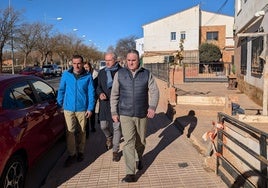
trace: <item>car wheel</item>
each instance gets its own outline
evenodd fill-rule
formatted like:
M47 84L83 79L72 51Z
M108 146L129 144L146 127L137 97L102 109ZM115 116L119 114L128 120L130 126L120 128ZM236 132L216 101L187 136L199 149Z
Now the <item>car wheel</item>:
M24 186L25 181L26 177L26 164L22 157L18 155L11 157L7 163L3 172L3 174L1 177L0 183L0 187L6 188L11 187L23 188Z

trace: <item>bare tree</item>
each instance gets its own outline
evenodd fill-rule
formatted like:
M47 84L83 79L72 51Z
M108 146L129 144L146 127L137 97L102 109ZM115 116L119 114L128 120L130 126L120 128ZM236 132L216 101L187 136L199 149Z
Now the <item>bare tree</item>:
M112 46L110 46L107 48L107 52L115 52L115 50L114 46L110 45Z
M137 48L136 47L135 39L138 38L134 36L131 36L121 39L117 42L115 50L116 54L122 58L125 58L128 50L133 49Z
M27 62L27 58L31 51L34 51L32 50L36 49L38 40L42 29L42 25L40 23L36 23L28 24L30 23L25 23L21 25L21 27L17 30L17 34L15 38L15 48L19 50L24 53L24 61L23 66L25 67Z
M45 64L47 62L48 56L50 53L51 55L55 47L55 43L52 42L51 36L51 32L53 27L52 25L47 25L45 24L41 26L40 31L36 45L36 47L39 52L41 56L40 57L40 62L41 66Z
M60 63L63 68L66 69L68 68L68 58L70 51L68 46L71 42L69 37L66 35L62 34L58 34L53 37L52 37L51 41L53 45L54 47L55 45L54 52L57 53L60 58Z
M11 7L9 7L3 10L0 10L0 73L2 73L3 54L3 50L8 41L11 39L16 24L18 23L20 14L18 11L13 11L15 10Z
M67 68L68 68L68 62L71 58L73 54L77 54L78 52L79 46L80 46L82 42L81 39L80 39L74 35L69 35L59 34L53 37L53 42L55 46L54 51L54 52L58 54L61 59L61 63L62 67Z

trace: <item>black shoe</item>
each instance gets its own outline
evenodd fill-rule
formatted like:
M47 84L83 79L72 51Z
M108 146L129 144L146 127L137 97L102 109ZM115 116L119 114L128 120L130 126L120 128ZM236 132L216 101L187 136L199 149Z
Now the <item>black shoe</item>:
M136 162L136 167L138 170L142 170L143 168L143 164L141 160Z
M128 183L132 182L136 182L136 176L133 174L128 174L120 181L124 183L126 182Z
M77 161L80 162L84 160L84 154L79 152L77 156Z
M76 157L75 155L71 156L67 156L69 157L65 160L64 167L68 167L72 165L75 161Z
M118 162L120 161L120 156L118 152L113 152L113 161Z

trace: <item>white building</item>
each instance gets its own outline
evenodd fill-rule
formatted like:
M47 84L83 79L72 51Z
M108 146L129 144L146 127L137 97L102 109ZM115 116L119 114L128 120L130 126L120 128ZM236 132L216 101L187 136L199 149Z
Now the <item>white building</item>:
M184 56L184 61L198 62L199 60L198 50L201 43L212 41L222 49L224 59L230 62L232 58L234 45L233 38L233 24L234 20L233 17L209 12L201 11L199 5L188 9L169 16L147 24L143 25L143 38L144 42L143 47L144 54L143 59L143 63L148 63L163 62L164 56L170 56L174 55L178 52L181 40L183 40ZM232 53L225 52L231 49Z
M144 52L144 42L143 38L140 38L135 40L136 44L136 49L139 53L140 57L143 56Z
M264 43L265 35L268 31L268 17L267 13L268 9L268 0L249 1L245 0L235 0L235 17L234 32L236 37L235 48L235 58L236 72L238 81L238 85L239 89L245 93L257 103L261 105L263 98L263 88L264 83L263 75L265 59L260 58L264 48Z

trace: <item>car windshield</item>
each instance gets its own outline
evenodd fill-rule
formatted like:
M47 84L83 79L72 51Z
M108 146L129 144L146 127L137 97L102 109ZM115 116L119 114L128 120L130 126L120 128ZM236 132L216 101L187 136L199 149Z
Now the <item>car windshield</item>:
M43 68L52 68L52 65L43 65Z
M22 70L25 71L31 71L32 69L32 67L26 67Z
M43 69L40 67L33 67L32 69L37 71L41 71Z

